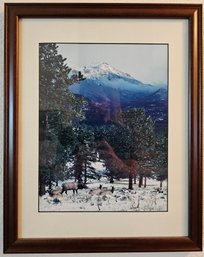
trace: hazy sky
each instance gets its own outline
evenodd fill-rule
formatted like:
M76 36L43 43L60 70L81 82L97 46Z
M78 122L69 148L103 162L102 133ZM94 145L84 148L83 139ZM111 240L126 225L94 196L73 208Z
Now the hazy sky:
M155 44L58 44L58 52L65 58L67 58L67 64L72 68L76 68L86 66L90 66L105 62L109 64L115 68L121 71L125 72L129 74L135 78L145 83L158 84L163 84L167 85L168 50L168 46L165 44L161 45Z

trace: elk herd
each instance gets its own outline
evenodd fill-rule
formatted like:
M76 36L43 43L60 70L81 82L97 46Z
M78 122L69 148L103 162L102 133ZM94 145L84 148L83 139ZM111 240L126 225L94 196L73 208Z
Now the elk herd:
M78 182L64 182L61 186L57 186L51 189L49 189L48 188L47 193L49 193L50 197L57 198L61 196L63 196L64 192L67 196L69 190L72 190L74 195L78 193L78 189L84 189L82 188L89 189L89 193L89 194L93 196L94 195L102 195L106 194L108 195L113 194L115 188L113 186L110 188L104 187L100 184L98 188L91 188L90 190L87 186L79 184Z

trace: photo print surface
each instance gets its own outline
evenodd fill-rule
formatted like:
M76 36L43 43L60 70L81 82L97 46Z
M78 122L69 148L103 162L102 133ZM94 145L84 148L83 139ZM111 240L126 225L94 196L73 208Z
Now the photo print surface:
M39 211L44 212L78 211L83 212L161 212L168 211L168 56L168 44L116 44L108 43L104 44L80 43L39 43Z

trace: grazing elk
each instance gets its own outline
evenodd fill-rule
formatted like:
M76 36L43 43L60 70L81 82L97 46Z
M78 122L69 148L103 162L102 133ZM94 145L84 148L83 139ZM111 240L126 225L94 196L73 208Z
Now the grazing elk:
M100 195L102 191L102 186L100 183L99 188L91 189L89 193L89 194L94 195Z
M112 185L111 191L110 189L109 191L106 187L106 189L101 187L103 186L101 185L100 184L99 188L93 189L90 190L89 194L94 195L102 195L113 194L113 193L115 189Z
M65 191L66 195L68 190L73 190L73 194L76 193L78 193L78 183L76 182L64 182L62 185L62 189L61 193L62 195Z
M113 194L115 189L113 185L111 188L111 190L107 189L103 189L102 192L102 194L107 195L112 195Z
M51 197L57 197L61 196L62 192L62 191L61 187L57 187L53 189L48 189L47 191Z

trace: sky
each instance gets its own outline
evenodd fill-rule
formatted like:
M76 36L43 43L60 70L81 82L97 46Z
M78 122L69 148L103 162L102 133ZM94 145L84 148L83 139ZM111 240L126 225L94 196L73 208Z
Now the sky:
M69 43L65 44L57 44L59 47L57 52L67 59L67 63L70 68L74 69L81 68L84 66L91 66L99 64L105 62L117 69L128 74L144 83L156 84L163 85L167 85L168 75L167 69L168 67L168 44L76 44Z

